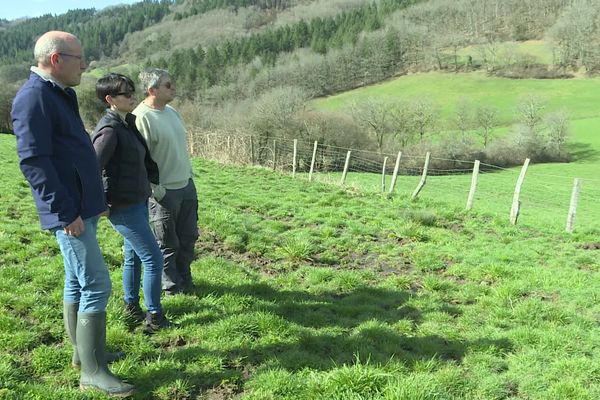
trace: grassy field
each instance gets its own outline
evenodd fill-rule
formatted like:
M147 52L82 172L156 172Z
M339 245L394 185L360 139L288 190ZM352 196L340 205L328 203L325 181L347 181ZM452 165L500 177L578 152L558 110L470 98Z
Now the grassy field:
M552 51L544 41L540 40L528 40L530 41L516 42L505 42L496 47L496 51L503 52L508 51L516 57L523 56L529 57L537 63L548 65L552 63ZM482 55L485 51L486 45L478 45L476 46L470 46L463 48L458 51L459 59L459 63L465 64L468 56L471 56L474 63L483 63ZM449 50L445 53L451 56L453 55Z
M464 98L474 104L492 104L500 110L500 125L497 135L506 133L510 124L514 122L514 109L522 95L537 95L545 104L545 112L565 108L571 120L571 135L567 148L572 157L572 162L559 164L543 164L530 166L522 194L522 210L520 220L524 223L533 223L536 227L551 226L555 229L564 228L574 177L583 179L582 193L578 211L577 222L581 227L590 228L599 226L600 212L596 204L600 196L600 111L597 94L600 88L600 78L560 80L539 80L529 79L515 80L491 77L482 72L452 74L432 72L409 75L375 85L312 101L315 108L329 110L347 110L352 103L370 97L391 101L416 97L429 98L438 103L442 118L447 120L455 110L455 106ZM480 178L475 207L481 212L508 218L515 184L520 168L513 168L497 172L484 174ZM470 175L430 177L422 196L430 200L444 201L450 207L464 208L470 185ZM377 191L380 187L380 176L373 174L351 174L348 178L348 184L364 190ZM402 196L408 197L417 185L419 177L403 177L399 181L397 192ZM518 46L518 50L542 57L545 50L542 42L528 42ZM340 174L329 174L318 177L324 182L339 182ZM393 163L395 155L389 155Z
M600 227L600 209L597 205L600 194L600 118L589 118L571 121L572 136L566 150L571 154L573 161L568 163L530 164L521 193L521 210L519 223L539 229L550 229L557 232L565 227L574 179L579 178L583 181L575 221L575 229L591 229ZM517 167L505 169L488 167L480 172L474 206L475 211L508 220L516 183L521 168ZM460 169L467 169L467 173L458 175L428 176L426 185L418 197L427 201L437 201L452 209L463 210L465 206L471 183L471 175L469 171L473 166L473 161L459 165ZM346 180L346 186L371 193L381 192L381 174L357 172L350 171ZM407 176L402 174L398 179L394 194L407 201L420 181L420 175ZM338 185L341 179L341 172L333 173L316 173L313 178L317 181ZM395 154L387 154L389 161L388 167L392 168L395 161ZM386 175L386 190L390 187L391 173ZM420 165L425 161L421 155ZM383 155L378 162L383 163Z
M447 119L455 110L456 105L464 98L470 101L473 105L488 104L498 108L501 124L508 124L514 120L514 109L521 95L535 95L545 102L547 111L566 109L573 120L600 116L597 95L600 89L600 78L574 79L562 80L510 79L490 77L483 72L461 73L448 73L433 72L413 74L378 84L342 93L337 95L315 100L313 104L315 108L327 110L347 110L354 102L370 97L392 101L396 99L426 98L434 101L440 106L442 118Z
M521 207L518 225L540 229L548 229L556 232L565 229L573 182L572 174L577 168L562 169L548 164L530 165L520 197ZM496 218L508 220L515 186L520 170L514 168L498 172L480 173L474 204L474 209L478 212ZM471 182L471 175L465 174L449 176L428 176L426 185L419 195L419 199L442 203L444 207L460 211L465 208ZM598 205L600 179L588 179L584 177L575 220L575 229L592 229L600 226L600 212ZM361 191L369 191L374 193L381 190L381 174L349 173L345 184ZM394 194L408 202L419 181L421 176L399 176ZM317 174L314 179L324 183L339 184L341 173ZM585 174L593 174L587 166L575 176L579 177ZM391 177L387 174L386 190L390 187Z
M501 218L482 213L469 213L426 198L410 203L402 194L389 199L374 193L344 191L334 187L279 175L264 169L230 167L196 159L194 166L199 193L201 237L193 267L196 293L165 298L165 310L177 326L150 337L128 329L121 316L121 242L105 220L100 223L99 239L113 279L114 292L108 307L108 347L125 350L129 355L111 368L140 389L137 399L550 399L596 399L600 397L600 336L598 322L600 313L599 228L580 229L573 235L526 225L514 227ZM12 136L0 135L0 205L0 399L104 399L104 395L77 391L77 372L69 368L70 348L62 329L62 260L53 238L39 229L29 190L18 170Z

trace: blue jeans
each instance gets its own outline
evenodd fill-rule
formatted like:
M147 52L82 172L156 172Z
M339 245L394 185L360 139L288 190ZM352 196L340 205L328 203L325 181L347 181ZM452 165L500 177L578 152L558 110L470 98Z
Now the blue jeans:
M113 209L109 217L111 223L124 239L124 254L123 277L124 301L129 304L138 304L140 299L139 295L142 269L140 265L144 264L144 280L143 284L144 302L148 312L158 312L161 308L160 298L161 292L161 278L164 262L162 253L150 228L147 202L142 202L134 205Z
M65 273L64 290L64 303L79 303L79 312L102 312L106 310L106 306L112 289L109 273L101 253L96 236L98 217L93 217L84 220L85 230L80 236L76 237L66 234L62 228L51 229L56 238L63 256Z

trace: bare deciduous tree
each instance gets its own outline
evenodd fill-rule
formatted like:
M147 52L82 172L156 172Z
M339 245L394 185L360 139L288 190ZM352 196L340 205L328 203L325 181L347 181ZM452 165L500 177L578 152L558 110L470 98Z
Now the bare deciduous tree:
M484 148L486 148L490 140L491 136L492 129L496 126L498 117L498 109L492 106L488 105L484 105L477 108L475 112L475 123L476 123L479 135L482 137L483 141Z
M249 123L252 129L259 137L259 146L258 159L261 160L265 155L263 150L274 136L289 137L294 130L296 113L301 110L304 105L307 98L305 93L300 89L293 87L280 87L264 93L255 101L252 113L249 119Z
M519 100L516 106L515 110L518 120L527 128L529 135L537 135L539 130L539 126L542 121L542 111L544 110L545 106L542 100L538 97L534 95L524 95Z
M463 142L466 140L466 132L473 126L472 107L470 102L466 99L462 98L458 103L453 116L453 122L456 127L460 133L461 138Z
M567 140L570 133L569 120L566 111L562 110L547 114L544 120L547 130L548 136L553 147L559 157L563 146Z
M595 0L578 0L573 2L565 11L554 25L548 31L546 36L553 49L554 62L560 67L577 68L581 66L585 67L588 72L593 72L600 69L600 52L598 49L600 42L600 28L597 22L600 17L600 8Z
M351 110L353 117L357 123L366 129L374 138L376 142L378 151L382 151L385 139L390 136L391 132L389 125L391 116L390 109L390 105L374 98L370 97L360 103L356 103L351 106Z
M414 141L415 133L414 127L411 126L412 122L410 116L410 111L407 102L402 100L398 100L391 106L390 127L396 139L400 144L403 149Z
M410 124L418 135L419 137L419 141L423 141L425 134L436 126L438 121L439 111L437 105L428 99L422 98L417 98L409 103L409 112Z

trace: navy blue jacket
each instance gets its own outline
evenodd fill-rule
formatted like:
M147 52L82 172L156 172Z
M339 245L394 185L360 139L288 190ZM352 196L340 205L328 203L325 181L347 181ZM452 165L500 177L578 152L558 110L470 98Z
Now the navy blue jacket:
M106 209L106 204L99 166L91 140L83 125L80 115L75 92L71 88L64 89L32 72L29 79L21 88L14 99L11 114L14 132L17 138L17 151L19 158L21 171L29 183L38 211L42 228L47 229L67 226L79 216L84 219L99 215Z

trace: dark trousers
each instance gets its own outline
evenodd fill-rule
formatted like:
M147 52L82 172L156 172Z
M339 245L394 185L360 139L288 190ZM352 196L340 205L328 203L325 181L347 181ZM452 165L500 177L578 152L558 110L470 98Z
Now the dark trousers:
M190 265L194 258L194 246L199 235L197 226L198 214L198 204L196 188L191 178L188 185L182 189L172 190L167 190L165 196L158 202L150 197L149 204L149 213L151 226L164 258L164 265L162 277L162 289L171 292L176 292L192 285L192 279Z

